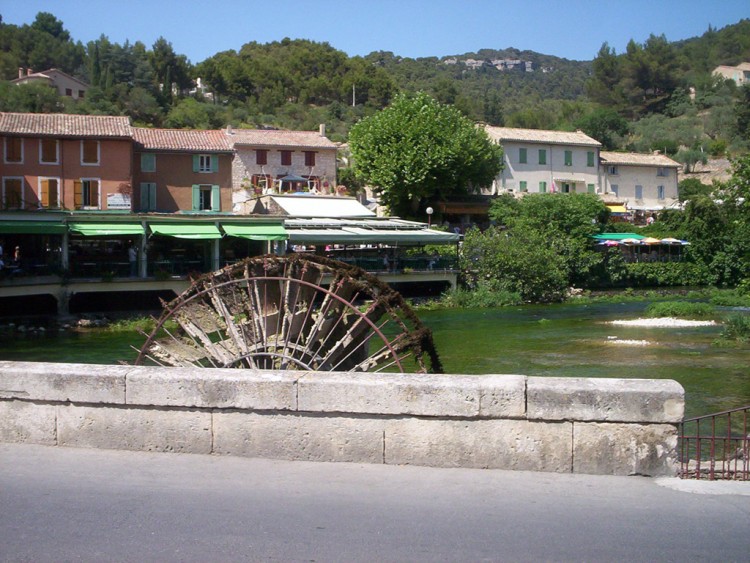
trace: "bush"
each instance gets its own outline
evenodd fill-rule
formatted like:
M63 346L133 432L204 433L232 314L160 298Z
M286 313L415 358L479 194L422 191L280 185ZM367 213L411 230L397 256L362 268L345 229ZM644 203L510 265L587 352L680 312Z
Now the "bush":
M710 275L707 268L701 264L690 262L657 262L655 263L630 263L625 265L626 271L625 282L629 285L635 287L681 286L696 286L705 285L710 282Z
M740 313L734 313L727 316L724 320L724 328L721 334L721 338L728 340L734 340L740 342L747 342L750 338L750 316Z
M461 289L452 290L444 295L442 301L443 305L448 307L469 308L492 308L522 304L523 300L519 294L505 290L498 289L491 284L483 284L473 290Z
M714 307L708 303L679 301L656 302L646 308L646 315L653 318L670 317L688 319L709 319L715 316L715 312Z

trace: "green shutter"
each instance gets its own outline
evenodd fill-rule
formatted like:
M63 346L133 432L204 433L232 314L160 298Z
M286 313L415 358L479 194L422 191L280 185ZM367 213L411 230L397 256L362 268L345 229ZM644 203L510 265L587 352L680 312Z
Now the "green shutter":
M541 165L545 165L546 163L546 149L539 149L539 164Z
M199 171L200 163L200 155L193 155L193 172L197 172Z
M211 207L212 211L221 211L220 190L220 185L212 185L211 190Z
M140 210L149 210L149 183L140 183Z
M151 182L149 192L149 210L155 211L157 207L156 204L156 184Z
M593 194L595 193L595 185L593 184L587 184L588 192L588 193Z
M592 151L588 151L587 154L587 166L592 167L594 166L594 152Z
M527 190L527 182L525 181L520 181L520 191L522 192L526 192Z
M566 150L564 154L564 160L565 158L564 164L567 166L572 166L572 151L568 150Z
M219 160L218 155L212 155L211 158L211 171L214 172L218 172L219 166Z
M547 189L547 182L543 181L540 181L539 184L539 192L542 193L546 193Z
M192 211L196 211L200 210L200 185L192 185Z
M519 151L519 163L527 163L527 149L525 148L520 148Z

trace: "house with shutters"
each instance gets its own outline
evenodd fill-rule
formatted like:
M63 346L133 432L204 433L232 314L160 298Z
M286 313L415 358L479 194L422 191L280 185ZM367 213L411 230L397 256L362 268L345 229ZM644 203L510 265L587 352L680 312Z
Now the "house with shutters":
M232 170L233 150L230 140L222 130L186 130L137 128L133 129L134 153L134 211L166 213L185 212L232 212Z
M553 192L572 193L601 193L601 184L599 162L599 152L602 144L580 131L568 132L485 126L488 136L504 148L504 166L491 189L492 194L513 193L549 193Z
M75 99L83 99L90 86L83 82L58 69L53 68L40 72L35 72L31 69L18 68L18 78L11 81L15 85L41 83L55 89L60 96L64 96Z
M132 191L132 129L127 117L56 114L0 113L0 141L3 153L0 163L0 209L5 210L124 210L130 210Z
M334 194L336 183L336 158L338 146L326 137L325 129L322 124L318 131L257 130L226 128L225 133L227 141L234 149L235 155L232 167L233 201L234 208L240 212L253 197L271 193L281 194L308 191L325 195Z

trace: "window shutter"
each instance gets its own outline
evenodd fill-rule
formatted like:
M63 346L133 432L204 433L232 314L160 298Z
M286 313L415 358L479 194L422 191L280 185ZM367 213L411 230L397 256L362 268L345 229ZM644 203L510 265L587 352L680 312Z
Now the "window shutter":
M564 154L564 159L565 159L564 163L567 167L572 165L572 151L568 150L566 150Z
M219 166L219 160L218 155L214 155L210 157L211 159L211 171L214 172L218 172Z
M595 185L593 184L589 184L587 185L588 193L590 194L594 194L595 192Z
M544 149L539 149L539 164L541 165L545 165L546 163L546 150Z
M150 190L149 189L150 185L147 183L140 183L140 210L149 210L149 194Z
M539 192L542 193L546 193L547 189L547 184L545 181L541 181L540 183L539 181Z
M192 210L195 211L200 210L200 186L193 184L192 187Z
M519 163L527 163L527 149L525 148L520 148L519 151Z
M200 156L198 155L193 155L193 172L197 172L199 171L200 163Z
M90 192L89 197L91 207L99 207L99 181L89 181L89 188Z
M40 194L41 206L46 208L49 207L49 180L41 180L41 192Z
M212 185L211 192L211 207L212 211L221 211L220 190L220 185Z
M157 206L156 205L156 183L150 183L149 186L149 190L148 209L152 211L156 210Z
M51 206L55 207L59 207L59 199L58 180L48 180L48 186L49 202Z
M77 209L81 209L83 202L83 189L81 181L74 181L74 207Z
M587 166L592 167L594 166L594 152L592 151L588 151L587 154Z

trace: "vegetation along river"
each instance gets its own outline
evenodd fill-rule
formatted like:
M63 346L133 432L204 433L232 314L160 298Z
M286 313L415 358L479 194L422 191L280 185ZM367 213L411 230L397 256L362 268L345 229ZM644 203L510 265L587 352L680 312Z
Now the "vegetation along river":
M720 347L714 344L722 330L720 326L677 328L626 327L609 324L612 320L640 318L648 302L620 303L509 307L494 309L449 309L419 312L420 319L433 330L434 339L447 373L466 374L519 374L533 376L651 378L676 379L686 390L687 416L698 416L750 404L750 347ZM6 332L0 340L0 359L11 360L104 363L134 360L136 353L130 346L140 347L145 338L136 332L112 332L102 328L82 331L48 332L43 335L12 336Z

